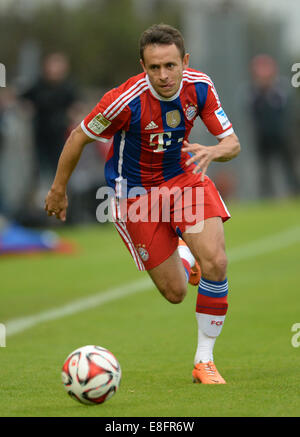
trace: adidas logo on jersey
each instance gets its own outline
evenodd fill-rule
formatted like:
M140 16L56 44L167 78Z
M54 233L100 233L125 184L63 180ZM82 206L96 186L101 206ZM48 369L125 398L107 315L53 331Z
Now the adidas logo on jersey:
M145 128L145 130L155 129L158 128L158 127L155 122L151 121Z

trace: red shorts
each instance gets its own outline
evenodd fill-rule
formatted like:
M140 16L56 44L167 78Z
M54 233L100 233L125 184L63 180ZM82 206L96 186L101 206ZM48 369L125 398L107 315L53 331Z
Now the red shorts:
M120 235L131 254L139 270L149 270L159 265L169 257L178 248L178 238L192 226L210 217L221 217L223 222L230 218L230 214L213 182L206 175L204 183L200 181L200 174L184 173L173 178L159 186L154 188L153 191L136 198L118 200L114 199L113 206L114 223Z

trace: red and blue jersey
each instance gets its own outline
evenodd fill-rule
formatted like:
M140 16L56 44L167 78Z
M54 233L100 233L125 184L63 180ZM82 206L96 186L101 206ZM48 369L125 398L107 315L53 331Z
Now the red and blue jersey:
M146 73L142 73L131 78L120 86L106 93L86 118L82 121L81 126L84 132L94 140L107 141L114 137L106 159L105 170L105 175L108 186L116 189L126 180L127 191L135 187L142 187L148 191L153 187L157 186L180 174L194 170L194 164L188 166L184 165L190 155L182 150L183 141L188 139L195 120L199 116L211 134L220 139L234 132L232 126L223 110L212 80L204 73L189 68L184 71L180 87L176 94L170 98L165 98L156 93Z

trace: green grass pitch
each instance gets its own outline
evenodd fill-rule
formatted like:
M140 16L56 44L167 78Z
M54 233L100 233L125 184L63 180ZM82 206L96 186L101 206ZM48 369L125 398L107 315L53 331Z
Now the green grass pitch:
M195 306L197 289L190 286L185 301L179 305L173 305L164 300L153 285L141 292L55 320L42 322L31 328L7 338L6 347L0 348L0 417L42 416L49 417L65 416L90 417L173 417L236 416L240 417L279 416L299 416L300 376L300 348L292 345L292 326L300 321L299 285L300 277L300 201L296 199L252 204L231 205L232 218L225 226L227 248L229 256L228 280L230 285L229 308L223 331L216 343L214 356L217 367L228 382L223 386L204 386L192 383L191 374L196 344L196 331ZM0 322L39 313L103 291L141 279L148 274L138 272L131 258L112 225L98 225L86 227L61 227L58 233L77 243L78 251L70 256L49 254L1 259L1 291ZM98 406L81 405L68 397L61 383L61 367L65 358L73 349L88 344L98 344L111 350L120 362L123 374L120 390L108 402ZM288 241L282 236L282 244L278 243L277 235L291 229L292 235ZM236 248L242 248L243 256L234 255ZM252 247L257 240L258 253Z

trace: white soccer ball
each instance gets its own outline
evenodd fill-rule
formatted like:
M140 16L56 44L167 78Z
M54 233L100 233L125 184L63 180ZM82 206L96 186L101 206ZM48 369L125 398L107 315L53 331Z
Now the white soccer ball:
M99 346L89 345L77 349L68 355L63 365L62 372L62 381L67 392L71 397L85 404L91 405L100 404L112 397L119 387L121 379L121 368L119 363L113 354L105 348Z

